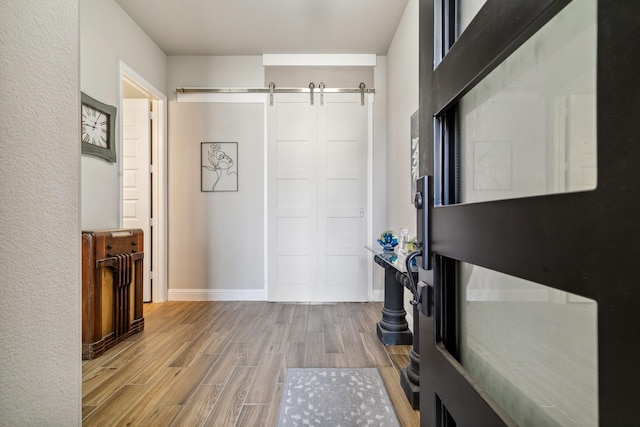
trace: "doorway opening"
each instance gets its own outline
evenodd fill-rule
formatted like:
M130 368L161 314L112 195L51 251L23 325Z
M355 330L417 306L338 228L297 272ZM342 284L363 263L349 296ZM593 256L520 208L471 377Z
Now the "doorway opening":
M121 169L121 205L119 222L123 227L144 229L145 275L143 286L143 301L148 302L165 302L167 298L167 220L166 152L167 148L167 102L166 95L125 64L120 61L119 98L119 126L121 138L120 150L122 154ZM140 132L135 135L140 141L134 143L128 132L132 131L130 125L137 122ZM135 113L131 106L137 104L146 111Z

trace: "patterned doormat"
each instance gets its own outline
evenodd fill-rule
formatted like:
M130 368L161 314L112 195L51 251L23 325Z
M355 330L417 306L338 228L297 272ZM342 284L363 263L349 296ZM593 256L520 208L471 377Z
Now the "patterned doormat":
M376 368L341 369L319 368L298 368L287 370L280 406L277 427L300 426L345 427L356 426L399 427L399 423L380 374Z

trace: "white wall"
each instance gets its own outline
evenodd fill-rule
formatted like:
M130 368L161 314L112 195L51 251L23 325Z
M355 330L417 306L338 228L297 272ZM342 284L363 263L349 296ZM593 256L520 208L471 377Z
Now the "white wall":
M83 92L106 104L117 106L119 99L119 61L122 61L144 78L156 88L162 91L166 90L167 72L167 57L159 48L131 19L114 0L80 0L80 46L81 88ZM82 229L96 229L115 228L121 226L121 152L120 129L117 127L118 143L116 147L117 163L110 163L98 158L82 155L81 195Z
M169 155L171 176L169 190L170 207L169 242L169 267L170 299L265 299L264 283L264 103L176 103L171 109ZM238 154L232 157L238 168L238 192L201 192L201 142L237 142ZM204 289L190 296L187 289Z
M412 203L410 172L410 119L419 106L418 94L419 90L418 70L419 48L418 0L410 0L405 10L387 54L387 144L386 148L387 160L386 182L387 188L387 228L399 233L399 228L409 228L411 237L416 235L416 211ZM412 317L412 307L408 302L411 293L405 289L405 309L409 314L407 318L411 327Z
M2 294L0 301L0 426L79 426L81 414L80 253L79 199L79 121L78 0L59 0L55 2L25 0L0 3L0 146L0 287Z
M168 92L170 101L175 101L176 87L264 87L264 69L262 65L262 56L168 56Z
M387 105L388 101L387 56L378 56L374 74L375 87L374 120L374 127L373 131L374 137L373 160L373 215L374 213L371 241L373 247L377 246L376 240L382 232L388 229L387 218L387 164L388 160L387 151L388 137L387 132L388 126ZM371 264L374 295L374 300L384 301L384 269L380 268L371 258Z
M168 61L169 79L169 137L168 148L169 190L169 300L265 299L264 268L264 105L259 103L204 103L176 102L175 87L203 86L208 87L264 87L264 74L261 56L170 56ZM238 142L238 192L200 192L201 157L200 147L202 142Z
M416 232L416 224L415 209L412 204L413 196L410 190L410 118L418 107L418 0L410 0L406 8L387 55L387 142L387 207L388 227L398 233L401 227L410 228L410 235L414 236Z

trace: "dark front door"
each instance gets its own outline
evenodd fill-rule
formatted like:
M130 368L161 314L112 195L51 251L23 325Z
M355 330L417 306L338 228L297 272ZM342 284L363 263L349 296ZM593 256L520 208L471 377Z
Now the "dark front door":
M639 26L640 3L628 1L576 0L420 0L420 114L421 174L433 176L424 250L433 268L419 271L421 280L427 285L421 306L420 323L421 425L426 426L638 426L640 338L638 243L640 236L640 141Z

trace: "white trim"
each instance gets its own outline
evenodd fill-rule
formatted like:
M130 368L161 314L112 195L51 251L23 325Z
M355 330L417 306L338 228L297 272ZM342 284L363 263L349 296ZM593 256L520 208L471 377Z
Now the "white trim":
M177 102L201 102L224 103L267 103L267 98L268 94L258 93L214 93L192 92L183 93L181 92L177 92Z
M263 145L263 169L264 173L263 178L263 250L263 273L264 271L263 282L265 295L265 299L268 299L269 291L269 266L268 229L269 211L268 204L269 200L268 185L268 119L270 106L265 96L264 100L263 133L264 138Z
M123 92L122 81L126 79L138 86L153 99L154 110L152 140L154 145L153 156L154 172L152 176L152 191L154 195L151 209L154 220L154 225L152 229L152 238L153 246L152 253L154 269L153 273L152 298L153 302L167 302L167 268L168 262L167 235L167 98L165 94L155 87L130 67L123 62L119 61L118 75L119 97L119 111L123 112ZM119 141L119 153L122 153L122 113L117 115L119 130L118 135ZM122 224L122 204L120 204L119 215L119 224ZM119 160L120 176L122 176L123 162ZM120 203L122 203L122 185L120 185Z
M169 289L168 293L170 301L266 301L266 289Z
M263 54L263 66L370 66L375 67L377 63L377 58L375 54Z
M371 301L374 302L383 302L384 300L384 289L376 289L371 292Z
M154 172L152 176L152 188L155 195L152 201L152 208L154 223L152 230L153 245L154 247L152 252L154 271L154 279L152 283L152 296L153 302L163 302L167 300L168 274L167 270L168 260L168 236L167 191L168 187L167 176L167 103L166 97L162 100L153 100L153 124L152 145L156 148L152 153L152 161L154 165Z
M374 105L375 97L372 93L367 96L368 119L367 130L368 135L367 146L367 240L366 244L370 247L374 246L372 238L373 234L373 161L374 139ZM384 291L382 291L382 300L376 300L374 295L375 293L373 281L373 270L370 266L367 270L367 276L369 299L372 301L382 301L384 298ZM367 250L367 262L369 266L374 265L373 254Z

